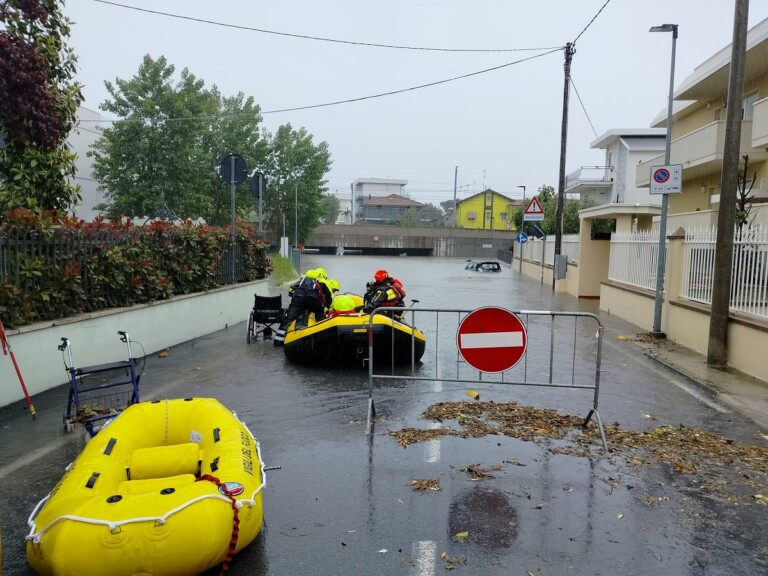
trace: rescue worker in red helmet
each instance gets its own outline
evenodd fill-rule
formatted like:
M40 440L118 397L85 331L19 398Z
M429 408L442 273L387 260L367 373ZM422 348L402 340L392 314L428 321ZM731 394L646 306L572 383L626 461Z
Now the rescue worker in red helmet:
M363 311L369 313L379 307L398 307L403 306L403 302L406 294L402 284L399 280L392 277L387 271L382 269L377 271L374 275L374 282L369 282L366 286L367 290L363 298L364 302Z

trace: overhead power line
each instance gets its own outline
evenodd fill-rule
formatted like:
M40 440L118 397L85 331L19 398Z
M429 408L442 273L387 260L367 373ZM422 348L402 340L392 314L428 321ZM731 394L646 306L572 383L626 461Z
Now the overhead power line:
M424 47L397 45L379 43L354 41L283 32L215 21L143 8L104 0L92 0L95 2L135 11L217 26L266 34L308 40L358 46L404 50L443 52L463 52L480 53L530 51L550 50L555 47L523 48L486 49L449 48Z
M531 56L490 68L450 78L401 89L370 95L325 103L272 110L255 112L252 114L273 114L327 107L379 98L435 86L495 71L517 64L542 57L560 51L561 47L543 53ZM229 114L225 115L184 117L180 118L164 118L162 123L200 120L210 120L239 117L245 114ZM102 123L124 122L128 119L96 120L81 119L80 122L85 123L91 122ZM135 121L144 121L144 118L136 118Z
M576 86L571 75L570 78L571 85L572 85L576 94L583 111L594 134L596 139L599 137L596 131L589 115L586 109Z
M572 44L576 44L577 41L592 24L600 14L603 10L610 2L612 0L607 0L603 5L598 11L595 15L585 27L578 35L573 41Z
M262 114L268 114L288 112L311 109L315 108L326 107L379 98L421 89L447 83L494 71L561 51L561 48L556 48L544 53L532 56L490 68L446 79L402 89L372 95L319 104L290 108L271 110L262 112Z

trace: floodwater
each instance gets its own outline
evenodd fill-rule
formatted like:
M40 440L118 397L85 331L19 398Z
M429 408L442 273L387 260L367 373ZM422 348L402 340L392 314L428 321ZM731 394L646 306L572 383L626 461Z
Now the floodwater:
M456 368L456 324L417 309L472 309L497 305L511 310L583 312L597 315L604 326L599 399L602 421L638 431L661 425L699 426L743 443L759 442L757 426L720 405L704 390L659 366L616 336L633 335L638 328L599 313L595 302L553 294L551 286L519 275L516 268L504 265L501 274L466 271L462 259L304 255L303 268L323 266L345 291L361 293L377 269L384 268L404 282L408 300L418 300L415 322L427 333L427 353L415 371L426 380L415 381L402 377L375 381L371 392L376 414L371 435L365 433L369 393L367 368L317 368L286 363L282 350L260 339L247 345L245 323L176 347L165 357L146 357L141 389L142 400L212 395L236 412L258 438L269 471L264 496L265 526L254 543L235 557L228 571L234 575L390 575L433 576L451 569L463 574L606 575L756 575L768 572L768 534L765 529L766 508L747 497L733 501L726 486L719 493L701 490L701 476L681 473L674 465L631 467L597 447L589 457L570 454L543 433L535 442L499 435L468 437L447 436L403 448L390 433L406 427L429 429L451 424L422 419L419 414L434 403L471 401L466 392L471 387L485 401L518 403L584 417L593 405L593 390L516 385L488 376L470 385L453 378ZM26 520L36 503L48 493L83 446L83 432L65 433L60 425L68 390L63 386L33 398L39 416L33 421L20 403L0 409L0 523L3 546L3 575L28 575L24 546ZM541 382L567 380L568 365L587 382L595 364L595 322L590 316L553 328L548 317L526 316L531 345L514 379ZM436 479L440 490L416 491L413 480ZM471 469L486 471L486 477L472 479ZM48 362L61 361L53 344Z

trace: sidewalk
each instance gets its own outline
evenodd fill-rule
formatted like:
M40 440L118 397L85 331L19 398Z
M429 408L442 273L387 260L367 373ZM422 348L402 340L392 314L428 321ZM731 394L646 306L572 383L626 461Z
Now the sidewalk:
M643 335L637 335L631 343L651 358L704 387L713 391L721 402L757 423L768 435L768 383L729 367L724 369L713 368L707 365L705 356L667 339L656 339Z

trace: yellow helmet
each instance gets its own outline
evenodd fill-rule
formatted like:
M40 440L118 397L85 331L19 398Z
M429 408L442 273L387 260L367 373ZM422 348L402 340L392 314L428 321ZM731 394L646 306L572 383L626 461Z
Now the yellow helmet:
M339 295L334 298L331 308L337 311L342 312L346 312L351 311L355 309L355 303L354 299L350 296L346 295Z
M315 269L316 274L317 273L316 277L321 278L327 278L327 274L324 268L320 267L319 267Z
M307 270L305 273L305 277L312 279L316 279L319 277L317 269L310 269L312 270Z
M332 292L336 292L340 289L340 285L338 281L336 279L330 278L332 279L328 279L326 283L328 287Z

